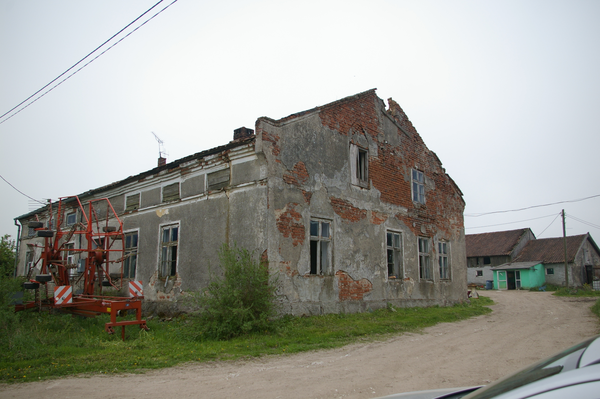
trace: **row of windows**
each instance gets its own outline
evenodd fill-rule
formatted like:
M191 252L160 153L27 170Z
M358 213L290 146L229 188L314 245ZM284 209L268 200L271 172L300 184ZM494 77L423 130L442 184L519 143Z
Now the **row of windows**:
M352 169L352 184L362 187L368 187L368 151L356 145L352 144L350 149L350 153ZM416 169L411 169L411 177L412 199L415 203L425 204L425 182L424 173Z

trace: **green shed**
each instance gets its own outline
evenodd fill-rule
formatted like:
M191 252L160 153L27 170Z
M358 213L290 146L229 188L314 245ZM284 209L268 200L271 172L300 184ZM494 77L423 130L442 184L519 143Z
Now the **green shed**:
M532 261L530 262L518 262L508 263L492 268L493 276L494 289L504 290L523 289L527 289L535 287L539 287L545 285L545 271L542 263L538 261Z

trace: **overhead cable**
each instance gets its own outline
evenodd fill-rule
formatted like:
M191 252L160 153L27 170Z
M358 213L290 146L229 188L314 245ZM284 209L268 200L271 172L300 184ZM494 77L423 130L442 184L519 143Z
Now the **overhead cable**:
M542 219L550 217L556 215L554 214L550 214L552 215L548 215L530 219L516 221L490 225L483 226L467 227L466 226L466 230L481 228L491 227L505 225L519 223L534 220Z
M158 15L174 4L178 0L174 0L161 10L145 21L105 50L66 77L22 107L21 106L48 87L91 56L93 54L103 47L117 36L165 0L161 0L103 43L64 72L20 103L0 116L0 119L3 118L11 112L17 109L19 109L4 119L0 121L1 124L7 121L31 105L91 63L136 31Z
M600 197L600 194L574 200L569 200L546 204L536 205L523 208L515 209L511 210L495 211L482 213L470 214L465 214L464 217L478 217L487 215L505 213L521 211L536 208L550 206L559 204L568 203L578 202L598 197Z
M21 194L26 197L30 199L43 205L45 205L45 203L29 196L18 189L7 180L1 175L0 174L0 178L5 181L8 185Z

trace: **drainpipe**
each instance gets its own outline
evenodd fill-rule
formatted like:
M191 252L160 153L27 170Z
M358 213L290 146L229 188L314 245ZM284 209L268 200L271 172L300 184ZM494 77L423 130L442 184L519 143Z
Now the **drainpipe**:
M14 265L13 277L16 278L17 276L17 268L19 255L20 239L21 229L21 225L17 223L17 219L14 219L14 223L18 228L18 232L16 242L16 249Z

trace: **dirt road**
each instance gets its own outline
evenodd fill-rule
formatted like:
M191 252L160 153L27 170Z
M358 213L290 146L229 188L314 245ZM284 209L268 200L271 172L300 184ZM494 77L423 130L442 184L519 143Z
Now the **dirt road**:
M484 295L491 297L496 303L491 314L455 323L447 323L428 328L421 334L406 334L383 342L356 344L337 349L292 355L267 357L254 360L187 365L138 375L79 377L15 385L0 385L0 398L60 398L113 399L153 397L165 398L371 398L404 391L485 384L600 332L600 325L589 309L593 302L589 300L562 299L547 293L535 293L524 291L484 291Z

